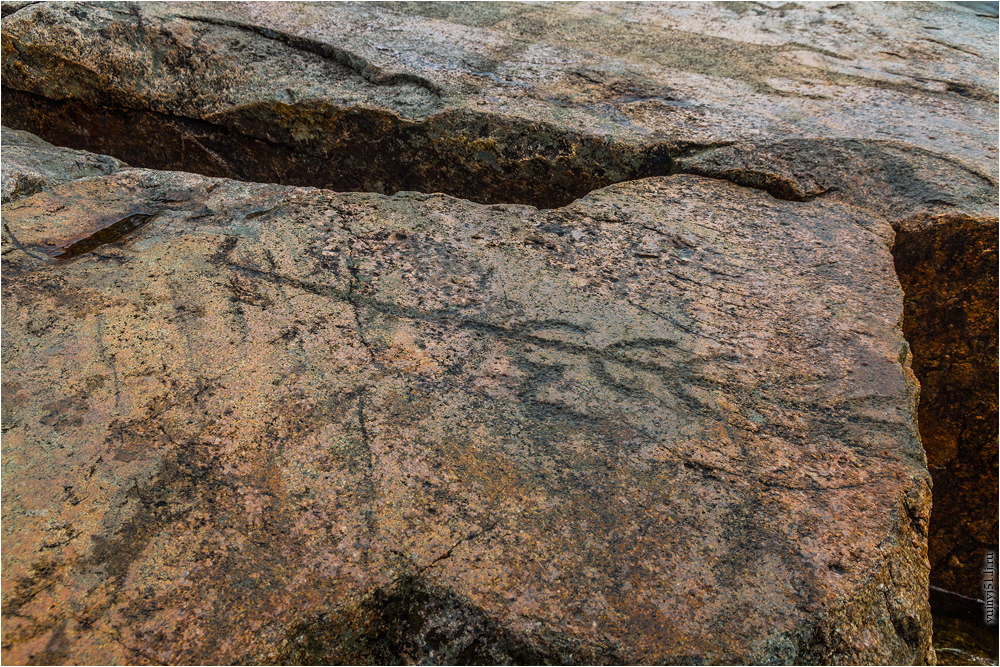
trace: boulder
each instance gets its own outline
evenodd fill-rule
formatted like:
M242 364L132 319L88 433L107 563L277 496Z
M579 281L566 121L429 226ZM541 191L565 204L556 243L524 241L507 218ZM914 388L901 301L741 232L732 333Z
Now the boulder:
M682 160L685 172L726 179L789 201L823 200L861 208L889 221L896 232L892 248L896 270L905 294L903 329L914 356L913 368L921 384L919 427L935 486L929 546L933 585L941 590L943 607L958 605L978 620L982 610L969 602L980 598L984 553L994 545L998 529L997 494L998 258L997 188L993 180L949 158L899 144L854 140L790 140L763 146L736 144Z
M738 663L931 662L926 545L931 486L915 422L917 389L900 323L904 300L893 269L889 223L830 202L791 203L725 181L681 174L614 185L560 209L477 204L443 195L341 193L127 168L106 176L63 184L5 206L3 262L3 483L4 661L60 663Z

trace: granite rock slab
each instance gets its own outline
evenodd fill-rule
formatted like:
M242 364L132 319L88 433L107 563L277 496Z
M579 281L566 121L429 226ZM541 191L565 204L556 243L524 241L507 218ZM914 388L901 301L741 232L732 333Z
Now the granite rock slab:
M927 592L930 486L916 425L917 387L900 327L904 297L893 270L888 223L827 202L787 202L728 182L684 175L617 184L560 209L478 204L441 195L340 193L126 168L109 175L62 184L5 206L3 261L3 566L4 662L200 663L428 662L432 663L923 662L932 660Z

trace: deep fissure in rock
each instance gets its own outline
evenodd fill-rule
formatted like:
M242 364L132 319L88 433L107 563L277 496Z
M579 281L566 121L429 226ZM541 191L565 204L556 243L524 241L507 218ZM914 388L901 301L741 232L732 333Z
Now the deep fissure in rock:
M905 292L903 330L913 352L913 370L922 385L917 419L934 485L929 540L932 585L974 599L980 597L982 558L997 535L998 343L998 220L985 221L959 215L899 227L893 249L896 271Z
M410 121L391 113L362 107L340 108L318 103L290 104L268 103L233 114L223 124L114 105L98 106L74 100L56 101L3 86L3 116L8 127L28 131L56 145L110 155L137 167L188 172L247 181L322 188L345 192L377 192L390 195L400 191L440 192L482 203L516 203L555 209L607 185L672 172L674 154L686 147L664 144L640 147L596 136L568 132L542 124L465 111L445 112L421 121ZM298 139L276 128L301 127Z

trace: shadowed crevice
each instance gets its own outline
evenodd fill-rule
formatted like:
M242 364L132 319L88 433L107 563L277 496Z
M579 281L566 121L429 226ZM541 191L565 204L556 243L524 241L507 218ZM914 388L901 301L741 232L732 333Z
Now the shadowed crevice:
M981 219L959 215L899 224L893 249L895 265L904 293L903 332L913 352L913 370L921 384L918 423L934 485L934 498L929 533L929 556L931 564L931 584L968 598L980 598L982 557L997 535L998 375L998 219Z
M568 131L541 123L465 111L444 112L421 121L409 121L390 112L360 107L338 108L319 102L292 104L273 102L233 111L217 123L113 105L97 105L76 101L58 101L3 87L3 114L10 127L30 132L54 144L113 156L135 167L187 172L246 181L321 188L344 192L376 192L390 195L400 191L439 192L481 203L527 204L540 208L562 207L594 190L620 182L673 172L672 156L685 148L671 144L639 145ZM289 118L309 130L297 137L276 128L287 125Z
M347 605L329 614L322 614L291 628L286 635L279 659L280 664L304 665L319 664L441 664L464 665L489 664L620 664L623 660L612 647L599 644L584 647L573 644L564 638L550 639L523 636L493 619L492 615L450 589L430 584L418 575L407 575L395 582L386 590L379 589L369 594L358 603Z
M69 261L94 250L100 246L118 241L134 232L149 222L157 214L154 212L137 212L124 217L104 227L90 235L65 247L54 259L63 262Z

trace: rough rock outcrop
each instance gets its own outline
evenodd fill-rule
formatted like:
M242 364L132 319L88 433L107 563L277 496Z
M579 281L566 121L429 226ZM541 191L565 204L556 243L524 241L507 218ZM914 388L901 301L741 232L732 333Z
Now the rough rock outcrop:
M911 662L931 659L925 537L931 493L914 419L916 388L899 324L903 299L892 268L890 225L825 202L792 203L718 180L681 175L616 185L559 210L479 205L441 195L345 194L126 168L108 177L61 185L4 208L4 662L690 662Z
M258 185L131 169L55 187L4 209L4 580L5 660L339 661L929 661L925 535L928 506L903 329L920 383L919 428L936 483L930 547L934 583L973 596L981 555L997 531L997 40L996 21L950 3L573 4L3 3L3 121L60 145L106 153L136 166L271 183ZM54 153L38 159L62 177L37 179L32 192L73 176Z
M475 4L119 3L31 4L7 16L2 38L5 121L56 143L113 155L133 165L341 190L443 192L482 202L558 206L610 183L671 171L675 159L698 149L736 142L772 142L795 138L892 140L951 157L996 180L997 24L948 6L835 4L769 8L753 3L570 5Z
M791 140L764 147L737 145L684 160L685 171L723 178L793 201L807 201L820 197L864 207L892 221L896 234L893 249L896 269L905 292L904 333L914 352L914 370L921 382L920 431L934 482L934 508L928 547L934 585L967 598L979 598L984 553L995 543L998 530L997 497L998 258L997 189L992 181L944 157L902 145L852 140L837 141ZM968 609L978 618L978 610Z
M906 296L904 332L914 352L914 370L921 382L920 431L935 485L930 551L934 585L971 599L979 598L983 555L994 543L998 531L997 488L998 265L997 187L992 180L948 158L898 144L853 140L791 140L765 146L735 145L682 160L682 168L690 173L726 179L794 202L822 199L860 207L890 221L896 231L893 247L896 269Z
M2 127L2 142L4 158L0 167L2 171L2 203L7 204L14 200L33 194L53 185L64 183L81 178L110 174L126 165L120 161L107 156L53 146L31 134Z

